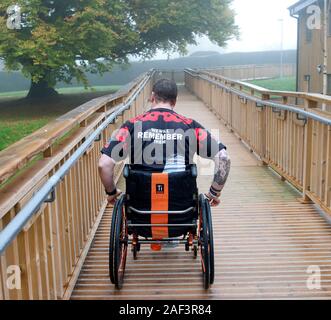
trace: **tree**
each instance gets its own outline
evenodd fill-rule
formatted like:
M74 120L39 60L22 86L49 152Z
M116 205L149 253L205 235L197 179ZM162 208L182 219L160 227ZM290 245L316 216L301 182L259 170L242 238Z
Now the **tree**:
M213 42L223 47L228 40L238 35L238 31L234 21L234 12L230 7L232 0L73 0L16 0L17 5L13 12L7 12L8 7L13 4L13 0L1 0L0 7L0 57L4 60L6 68L10 70L21 70L23 74L31 79L31 85L28 97L52 95L56 93L54 87L59 80L69 83L75 78L88 87L88 83L85 72L102 73L110 70L114 64L127 62L130 56L151 57L159 50L184 53L187 45L196 43L196 37L205 35ZM14 28L8 28L8 23L16 11L20 16L19 24Z

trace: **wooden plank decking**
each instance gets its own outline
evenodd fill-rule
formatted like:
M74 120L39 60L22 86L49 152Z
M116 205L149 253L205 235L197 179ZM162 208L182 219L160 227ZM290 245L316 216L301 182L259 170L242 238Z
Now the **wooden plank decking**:
M216 266L216 277L214 286L208 291L203 290L199 260L193 260L192 255L185 252L183 248L167 249L161 252L151 252L148 247L142 249L138 261L134 261L129 253L124 288L120 291L115 290L109 279L108 272L108 252L111 212L108 208L104 215L72 295L72 299L264 299L314 299L318 298L331 299L331 227L321 216L315 206L302 204L297 201L299 194L276 176L267 168L262 166L234 135L230 133L204 105L187 91L182 90L177 111L196 119L208 128L221 128L221 141L227 145L232 159L232 171L222 198L222 205L213 211ZM310 266L319 266L322 274L320 290L309 290L306 285L309 275L307 271ZM199 176L200 192L205 192L210 185L211 176Z

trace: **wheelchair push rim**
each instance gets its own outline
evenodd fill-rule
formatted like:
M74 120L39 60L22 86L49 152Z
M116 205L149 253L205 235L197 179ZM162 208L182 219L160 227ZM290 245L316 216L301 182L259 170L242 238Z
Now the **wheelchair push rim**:
M208 201L206 199L205 204L206 208L206 212L208 227L207 231L208 231L209 246L210 266L210 282L211 286L214 282L215 276L214 248L213 230L212 217L210 205Z
M210 209L209 203L204 195L200 195L199 208L199 241L200 251L201 263L203 278L203 285L205 289L209 289L210 285L214 282L214 251L213 244L212 229L211 216L209 211ZM207 216L210 215L210 218Z
M110 279L112 284L115 284L115 280L114 263L114 249L113 245L115 236L115 229L116 225L117 215L118 206L120 201L118 200L117 200L114 205L113 210L111 225L110 237L109 246L109 273Z
M112 255L110 255L110 268L113 272L114 283L117 289L121 289L123 285L125 272L127 254L128 244L128 231L127 222L124 205L124 195L118 201L118 203L114 212L114 228L112 231L114 232L111 238Z

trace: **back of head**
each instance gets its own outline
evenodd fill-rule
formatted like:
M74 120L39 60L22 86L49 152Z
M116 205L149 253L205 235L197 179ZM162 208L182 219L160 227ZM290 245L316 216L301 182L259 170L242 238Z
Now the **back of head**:
M159 102L161 102L165 103L169 102L173 104L177 99L178 93L178 89L176 84L174 81L166 79L161 79L156 82L153 87L153 91L155 99Z

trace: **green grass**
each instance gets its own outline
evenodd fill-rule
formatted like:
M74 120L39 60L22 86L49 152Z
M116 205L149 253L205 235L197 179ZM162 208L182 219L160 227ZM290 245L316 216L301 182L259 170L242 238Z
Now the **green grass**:
M99 92L112 91L116 91L120 89L122 87L120 86L95 86L90 89L86 89L83 87L77 87L61 88L56 90L61 94L70 94L92 92Z
M86 89L83 87L73 87L55 89L61 94L74 94L78 93L97 92L110 91L114 91L118 90L121 86L95 86L90 89ZM28 92L27 90L25 91L20 91L4 92L0 92L0 98L22 98L26 96Z
M0 150L4 149L10 145L30 134L47 124L51 120L47 118L43 118L41 119L29 120L7 121L0 121Z
M249 83L268 89L272 90L281 91L296 91L296 78L294 77L283 77L285 78L280 78L261 80L255 80L249 81Z
M92 91L87 91L82 87L58 89L60 95L54 98L35 100L30 100L22 99L27 93L23 91L6 93L0 94L0 151L21 139L27 136L44 126L49 122L66 113L84 103L98 97L115 92L121 86L98 86Z

